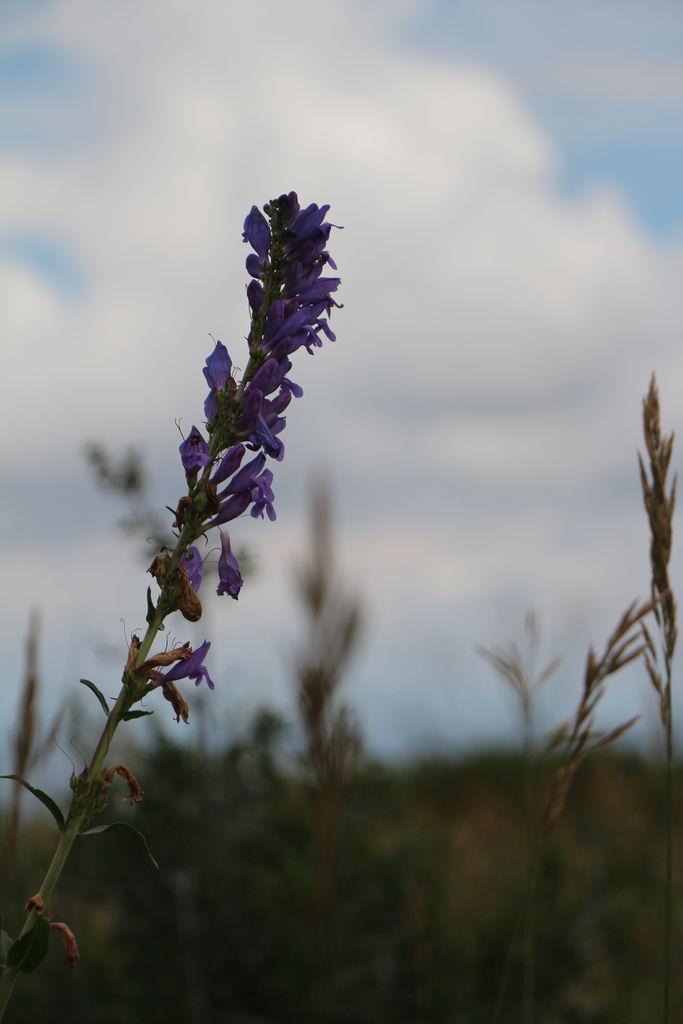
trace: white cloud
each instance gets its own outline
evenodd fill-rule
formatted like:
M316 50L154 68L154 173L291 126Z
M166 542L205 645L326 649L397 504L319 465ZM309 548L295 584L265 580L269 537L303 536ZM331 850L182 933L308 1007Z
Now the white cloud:
M271 529L283 539L264 548L281 558L305 503L301 488L311 465L329 464L340 494L345 551L394 629L410 629L428 607L433 631L448 631L474 593L479 610L496 603L498 593L523 593L529 564L534 596L601 584L610 603L619 584L640 579L642 558L618 547L632 539L639 508L623 508L617 489L638 445L638 404L653 365L664 373L665 416L676 427L681 415L673 400L683 382L679 342L683 310L678 283L682 254L647 243L620 199L605 189L572 206L554 192L556 153L505 79L481 68L419 58L393 46L391 29L411 6L326 3L206 5L200 14L158 2L112 5L66 0L24 26L86 66L92 84L78 107L78 145L53 157L28 152L2 158L14 195L11 227L61 238L86 271L87 289L82 300L65 300L44 279L11 265L3 267L5 422L22 424L22 440L2 457L20 487L41 465L66 466L61 486L73 488L75 516L87 485L78 469L80 441L97 436L113 447L138 438L150 454L177 444L174 416L188 426L200 417L204 386L201 369L212 331L228 343L237 365L246 328L240 223L250 204L295 186L304 201L332 202L331 219L346 226L331 242L342 276L344 309L334 316L339 341L296 367L307 394L291 412L285 464L277 468L276 484L290 520L243 531L250 545ZM57 605L44 593L49 615L73 615L90 551L69 551L73 585ZM56 546L46 506L22 514L49 543ZM17 573L11 601L27 606L35 591L29 574ZM391 674L392 650L371 652ZM629 567L610 576L608 552ZM274 617L273 590L258 591ZM128 601L128 589L119 579L112 594ZM56 106L55 118L75 115Z

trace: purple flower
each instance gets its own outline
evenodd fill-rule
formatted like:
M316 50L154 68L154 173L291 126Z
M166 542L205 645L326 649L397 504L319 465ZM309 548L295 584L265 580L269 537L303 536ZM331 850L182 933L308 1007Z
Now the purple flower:
M212 389L217 390L221 390L225 388L227 382L230 377L232 368L232 363L226 347L221 341L217 341L214 350L206 360L206 364L203 372L207 382Z
M255 518L259 517L262 518L265 511L270 521L275 521L276 517L276 513L273 505L274 495L271 486L273 478L272 470L265 470L254 482L254 487L252 490L252 496L254 503L250 514Z
M210 642L205 640L203 644L194 650L186 660L177 662L161 679L167 681L174 681L186 678L193 679L198 687L203 678L212 691L215 687L203 662L205 656L211 646Z
M279 396L275 401L266 400L261 391L250 388L243 412L237 424L242 436L248 439L248 446L255 450L262 448L269 455L281 462L284 456L284 444L275 436L284 428L286 420L278 415L291 399L291 393L285 390L286 401L283 403Z
M281 359L297 349L304 341L306 337L305 329L312 317L311 309L304 307L298 307L296 302L285 303L281 300L276 300L271 305L266 322L263 334L263 346L277 359Z
M242 383L232 378L233 364L224 343L217 341L202 370L210 390L204 405L211 447L195 426L180 448L188 483L194 484L200 469L209 464L212 471L203 504L195 507L212 518L201 521L204 527L220 526L249 511L253 517L276 519L271 470L265 468L266 456L281 462L286 448L279 436L287 423L283 414L293 397L301 397L303 389L288 376L292 368L291 353L305 347L310 353L335 336L328 323L341 279L327 274L337 268L326 248L333 225L326 220L330 206L311 204L302 210L294 191L265 204L262 211L253 205L244 222L243 239L252 249L245 262L251 280L246 290L252 322L248 336L249 360ZM236 596L242 583L239 568L230 551L229 541L224 541L219 570L221 592ZM201 581L202 558L190 548L185 557L188 576L195 590ZM177 514L181 526L196 496L190 493ZM259 453L245 466L241 466L246 449Z
M245 448L243 444L237 444L229 448L221 460L212 478L212 482L216 485L222 482L235 473L239 466L245 452Z
M271 226L254 206L245 222L243 238L256 250L247 259L247 270L254 279L248 287L248 298L252 316L252 328L249 337L250 349L281 359L303 345L310 351L321 344L320 332L335 340L324 319L338 303L331 297L341 283L339 277L322 277L322 271L328 264L336 269L334 262L325 248L333 225L324 220L330 207L313 204L301 211L296 193L291 192L263 206ZM270 299L267 309L266 294L261 280L267 273L267 293Z
M258 390L264 395L268 395L278 388L284 375L285 370L284 368L285 360L279 361L272 357L264 362L254 375L250 382L249 387L250 390Z
M212 421L217 411L216 393L225 390L229 380L231 379L232 363L226 347L222 342L218 341L213 351L207 359L203 372L211 390L205 401L204 408L206 419L208 423Z
M298 385L290 380L286 376L292 366L291 361L287 358L278 359L270 358L264 363L254 375L249 384L249 391L258 390L265 396L270 394L279 387L284 391L295 397L302 397L303 389Z
M250 213L247 216L244 223L243 240L251 245L261 260L265 260L267 256L271 241L271 231L265 218L256 206L252 206Z
M182 463L188 480L195 480L199 470L210 461L207 444L197 427L193 426L191 431L187 438L179 447Z
M202 578L202 574L203 560L197 546L189 546L181 558L181 563L188 575L189 581L194 591L197 592L201 584Z
M225 489L221 492L220 497L245 491L249 491L254 487L254 482L262 470L265 464L265 455L260 453L238 471L234 476Z
M247 288L247 299L252 313L258 313L263 307L265 299L265 294L262 284L257 280L252 280Z
M302 397L304 392L302 387L284 376L281 384L282 388L282 392L288 393L289 395L297 398Z
M266 459L266 455L262 452L239 470L225 488L219 493L218 497L221 503L218 515L207 524L208 528L220 525L238 517L253 503L252 516L263 516L264 509L271 522L277 517L273 506L274 495L271 487L272 471L263 469Z
M282 223L286 225L291 223L299 213L300 207L298 200L297 193L293 191L280 196L278 200L273 200L273 202L265 205L264 210L270 216L274 207L277 202Z
M207 524L208 528L214 527L237 518L244 513L251 503L251 498L248 491L244 491L233 495L229 495L221 504L218 515Z
M220 581L216 592L220 596L227 593L236 600L243 584L238 562L231 550L229 534L221 534L221 541L222 549L218 564L219 576Z

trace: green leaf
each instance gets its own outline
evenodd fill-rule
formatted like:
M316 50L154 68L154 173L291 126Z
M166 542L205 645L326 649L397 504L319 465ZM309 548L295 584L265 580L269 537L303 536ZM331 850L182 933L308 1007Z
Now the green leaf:
M151 624L153 618L156 612L156 609L153 602L151 592L151 587L147 587L147 613L146 620L148 624Z
M156 616L158 606L155 606L152 597L151 587L147 587L147 614L146 619L147 623L151 625ZM160 631L165 631L165 626L163 622L157 624L157 629ZM175 510L168 509L175 516Z
M89 680L85 679L80 679L79 682L89 688L96 695L105 714L108 716L110 712L107 702L104 696L97 686Z
M0 928L0 966L4 966L7 962L7 958L10 950L14 943L14 941L10 935Z
M38 914L31 929L14 943L8 953L6 963L8 968L25 973L29 973L38 967L47 954L50 930L48 918Z
M54 800L48 795L39 789L35 788L27 782L16 775L11 774L9 775L1 775L0 778L13 780L21 784L48 808L53 816L57 824L60 831L64 831L65 825L65 821L61 810Z
M132 720L134 719L153 714L153 711L129 711L121 714L120 719L124 721Z
M143 844L146 853L153 866L157 869L160 867L150 850L145 836L137 829L133 826L126 822L115 822L95 827L79 834L82 836L89 836L103 833L109 831L126 831L132 833Z

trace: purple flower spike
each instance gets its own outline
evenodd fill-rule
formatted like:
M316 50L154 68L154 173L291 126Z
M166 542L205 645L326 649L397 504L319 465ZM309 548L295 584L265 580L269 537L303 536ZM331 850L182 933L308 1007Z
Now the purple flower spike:
M326 219L330 206L311 204L302 209L295 191L267 202L261 211L254 205L244 220L243 239L251 248L245 264L251 280L246 289L251 321L248 337L249 361L241 382L233 377L233 363L223 342L217 341L202 370L210 390L204 405L209 443L195 426L180 450L190 489L178 506L177 525L188 526L188 509L195 509L203 528L217 527L249 512L254 517L276 520L271 470L265 468L267 458L282 461L286 449L280 436L286 424L284 413L292 399L300 397L304 390L289 377L293 353L304 347L311 354L327 340L335 341L328 319L338 304L334 297L341 279L327 275L337 267L326 248L333 226ZM219 592L236 597L243 582L227 537L223 540L219 566ZM201 584L202 559L197 549L189 548L183 559L193 589ZM195 488L200 469L209 466L203 472L211 479L202 481L205 490ZM258 454L245 465L241 465L247 449Z
M196 593L201 585L202 577L203 560L197 546L189 546L182 557L181 563L187 572L190 583Z
M205 656L211 646L210 642L205 640L201 646L195 649L185 661L179 661L161 678L166 681L175 681L185 678L193 679L198 687L203 678L212 691L215 687L203 662Z
M340 278L320 276L327 265L337 269L325 247L333 225L324 220L330 206L312 204L301 211L295 192L282 196L263 206L271 227L254 206L245 222L244 238L257 252L247 257L247 270L253 279L247 291L252 317L252 329L249 336L250 349L280 360L304 345L310 352L321 345L320 332L334 341L325 318L338 303L331 297L340 284ZM265 299L264 283L268 288L270 303Z
M179 447L182 463L188 479L195 479L199 470L210 461L207 443L197 427L193 425L192 429L187 438Z
M231 549L229 535L226 533L221 535L222 550L219 559L218 567L220 580L217 590L219 596L228 593L233 599L237 599L243 583L238 563Z
M250 278L246 291L249 309L248 360L242 372L235 373L226 345L217 340L202 369L209 391L204 403L205 434L194 425L179 449L188 489L177 505L173 526L178 540L174 551L162 550L149 567L162 592L155 607L149 590L147 621L157 628L163 628L157 616L173 607L192 623L201 617L200 591L205 561L197 544L207 531L250 513L253 518L276 520L272 470L265 467L270 460L282 461L285 448L280 436L286 425L285 412L293 398L301 397L303 389L291 379L293 353L305 348L311 354L325 342L336 340L329 322L341 278L328 275L337 269L326 247L334 225L326 220L330 206L312 204L302 209L294 191L266 203L261 210L253 206L244 221L243 239L250 247L245 266ZM143 662L151 687L160 685L178 720L188 721L188 704L173 683L186 678L216 689L204 661L211 645L207 639L193 651L189 643ZM217 594L238 598L244 581L228 535L222 532L218 568ZM137 661L130 656L126 673L137 680ZM158 668L171 665L165 676Z

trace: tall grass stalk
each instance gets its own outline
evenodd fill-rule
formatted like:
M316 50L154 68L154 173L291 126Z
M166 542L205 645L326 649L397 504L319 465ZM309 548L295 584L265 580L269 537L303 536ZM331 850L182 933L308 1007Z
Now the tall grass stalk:
M530 897L523 900L524 912L520 920L522 939L523 983L523 1019L526 1024L531 1024L534 1018L534 982L535 966L533 933L534 929L532 893L537 864L536 825L534 810L534 750L533 699L534 691L550 679L560 663L560 657L553 657L537 675L536 662L540 640L540 631L537 618L533 610L526 613L524 625L525 643L523 650L513 639L507 647L477 647L478 652L511 688L519 702L522 732L523 789L526 881L524 890Z
M38 667L38 658L40 627L40 617L37 609L30 611L25 653L25 669L15 726L11 741L14 755L13 762L13 774L22 779L43 760L47 754L62 717L62 710L56 713L48 729L42 732L39 711L40 677ZM13 790L3 840L3 868L0 886L2 890L11 882L14 869L21 812L21 803L24 791L20 783L14 783Z
M591 647L588 652L584 674L582 693L573 718L555 729L546 750L561 750L560 764L555 773L544 804L518 916L508 947L491 1022L497 1024L501 1021L515 954L520 940L529 929L537 875L545 842L552 831L564 808L574 775L585 757L613 742L625 733L638 720L638 715L606 732L595 726L595 711L606 689L607 680L627 665L642 656L647 646L642 631L643 620L654 611L656 600L641 603L633 602L624 612L606 643L603 653L599 658ZM528 997L525 1001L526 1012L532 1012L532 1002ZM527 951L524 956L533 956Z
M297 660L295 672L299 714L306 741L306 758L315 784L314 823L314 857L312 906L315 931L321 952L328 947L333 910L333 883L345 789L357 764L362 744L359 728L343 706L339 706L336 697L345 670L358 638L361 621L360 604L344 593L336 574L332 548L330 498L321 483L313 491L311 506L311 544L310 561L299 569L296 578L298 594L308 621L308 639Z
M676 490L676 477L669 483L668 476L673 449L674 433L664 436L661 431L658 387L653 373L648 392L643 401L643 430L648 463L638 455L642 491L650 528L651 593L656 603L655 614L659 637L658 645L643 626L645 642L644 660L651 681L659 697L660 715L664 729L666 777L665 790L666 824L665 857L664 960L662 1006L662 1019L667 1024L671 1021L671 1003L674 890L673 881L674 757L672 690L672 666L677 638L677 606L670 584L668 568L671 554Z
M25 671L19 704L17 720L12 739L14 754L14 774L23 778L32 763L36 739L37 723L37 699L39 684L37 661L39 626L38 615L34 608L30 614L26 646ZM16 851L23 789L19 783L14 783L3 846L3 883L6 883L13 873Z

